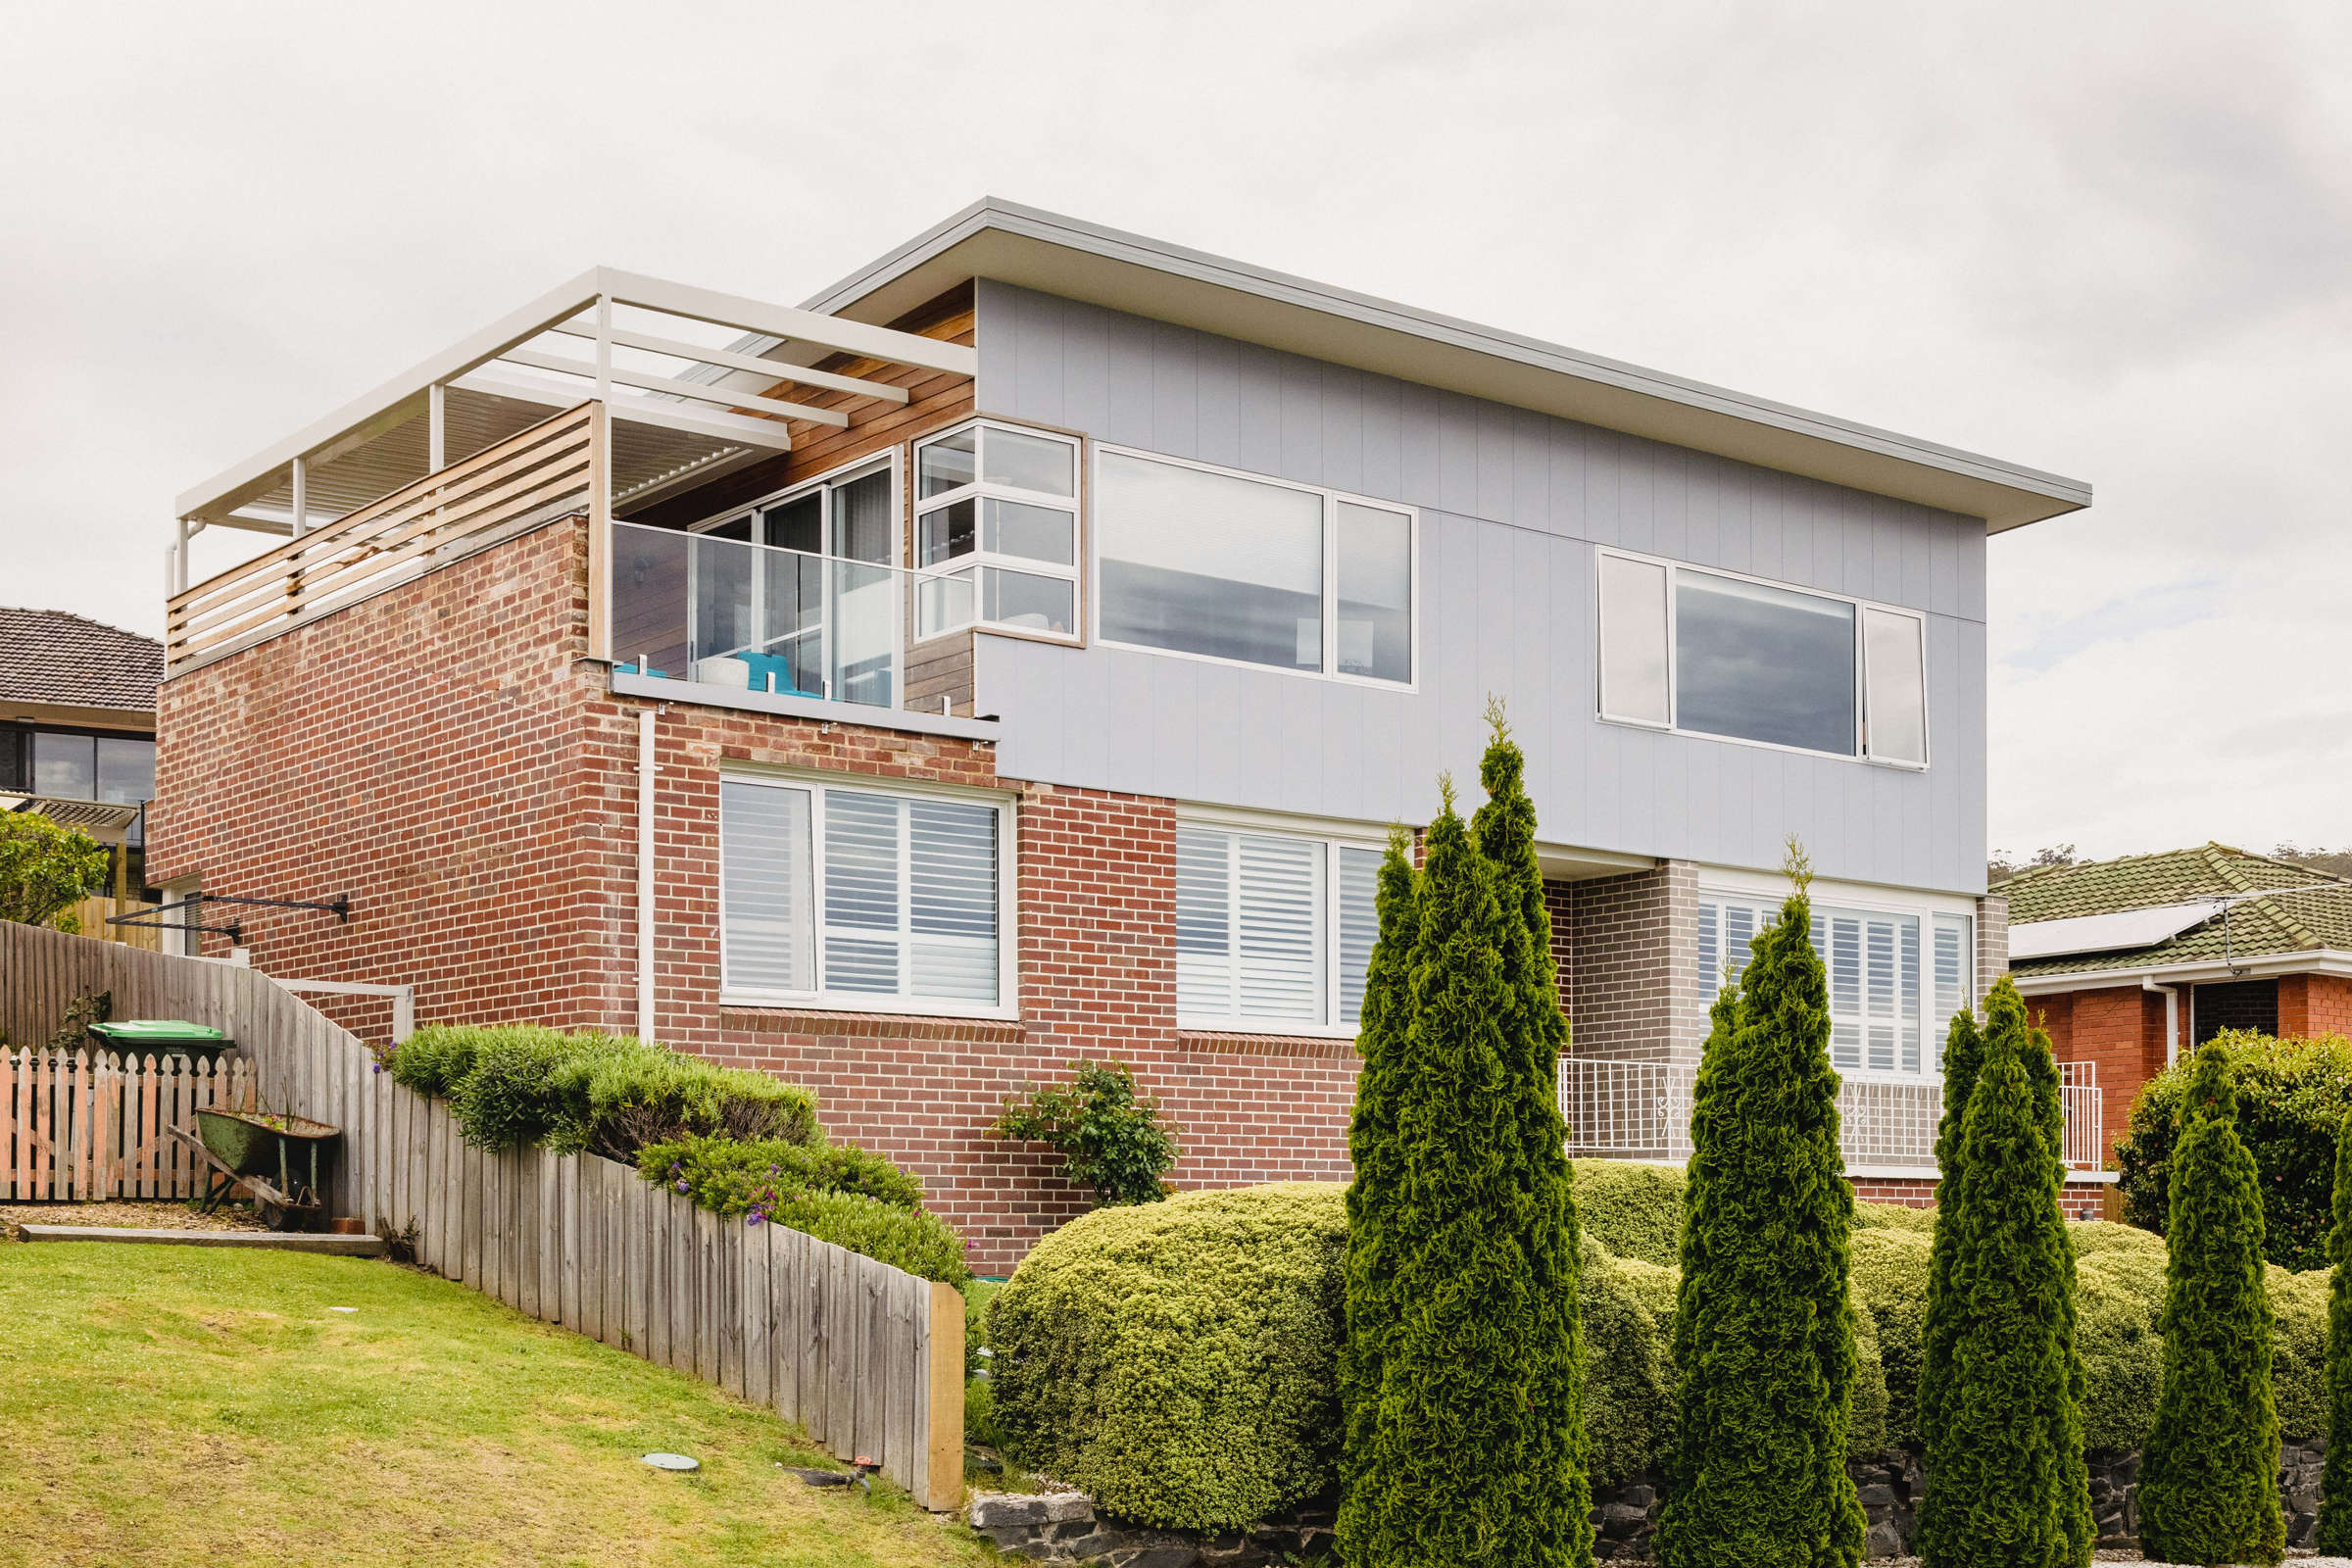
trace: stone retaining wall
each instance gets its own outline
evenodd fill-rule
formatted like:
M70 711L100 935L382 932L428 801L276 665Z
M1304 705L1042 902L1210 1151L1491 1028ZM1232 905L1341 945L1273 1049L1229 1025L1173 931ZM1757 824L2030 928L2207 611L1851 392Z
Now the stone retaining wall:
M1114 1568L1258 1568L1332 1547L1333 1512L1328 1502L1300 1505L1249 1531L1216 1535L1145 1529L1099 1517L1090 1497L1074 1491L1039 1494L976 1494L968 1509L968 1522L1007 1555L1053 1563L1100 1562ZM1902 1556L1913 1548L1924 1474L1917 1454L1894 1449L1849 1464L1868 1522L1865 1555L1873 1559ZM1644 1473L1595 1494L1596 1558L1621 1563L1646 1562L1663 1495L1659 1477ZM2092 1455L2089 1484L2100 1547L2135 1547L2138 1453ZM2315 1532L2325 1439L2283 1446L2278 1479L2290 1545L2310 1545Z

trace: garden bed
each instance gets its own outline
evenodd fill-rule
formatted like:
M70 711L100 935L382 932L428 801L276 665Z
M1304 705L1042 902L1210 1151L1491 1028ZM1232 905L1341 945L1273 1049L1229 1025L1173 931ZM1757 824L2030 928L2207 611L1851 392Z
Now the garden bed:
M162 1229L207 1231L260 1231L268 1228L249 1205L228 1205L208 1216L182 1200L122 1200L79 1202L30 1203L0 1205L0 1241L13 1240L17 1224L97 1226L136 1229Z

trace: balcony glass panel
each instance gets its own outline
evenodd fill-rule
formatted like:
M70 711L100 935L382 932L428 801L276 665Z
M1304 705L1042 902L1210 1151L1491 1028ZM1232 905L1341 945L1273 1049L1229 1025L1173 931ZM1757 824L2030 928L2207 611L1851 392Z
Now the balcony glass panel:
M613 525L612 646L618 671L756 692L805 696L887 708L901 706L909 601L918 592L944 614L970 619L972 584L880 564L699 534L618 523Z

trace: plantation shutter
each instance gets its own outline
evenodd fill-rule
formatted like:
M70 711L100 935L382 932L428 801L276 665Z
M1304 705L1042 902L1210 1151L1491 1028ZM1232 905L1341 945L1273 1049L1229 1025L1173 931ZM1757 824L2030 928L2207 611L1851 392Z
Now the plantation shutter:
M721 783L722 910L722 962L725 985L736 988L807 993L813 988L811 799L808 790L728 780Z
M998 999L999 964L997 811L985 806L911 799L906 802L909 867L909 920L912 995L994 1004Z
M1359 1024L1370 955L1379 931L1376 904L1378 873L1384 856L1371 850L1343 847L1339 851L1339 906L1340 1024L1352 1027Z
M1928 1033L1930 1061L1940 1072L1942 1044L1952 1016L1973 1007L1973 958L1972 922L1968 916L1937 914L1933 921L1935 1010Z
M1317 841L1193 827L1178 828L1178 1002L1180 1014L1205 1020L1225 1019L1320 1024L1325 1022L1323 914L1324 845Z

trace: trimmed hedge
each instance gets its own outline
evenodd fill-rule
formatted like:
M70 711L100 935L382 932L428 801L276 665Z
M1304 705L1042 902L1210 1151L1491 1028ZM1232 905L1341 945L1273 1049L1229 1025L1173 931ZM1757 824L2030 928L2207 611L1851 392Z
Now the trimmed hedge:
M2283 1040L2247 1032L2226 1031L2216 1038L2231 1057L2230 1077L2236 1096L2238 1135L2254 1157L2262 1199L2266 1257L2293 1271L2325 1268L2328 1261L2336 1136L2352 1106L2352 1041L2334 1035ZM2180 1063L2149 1081L2133 1104L2129 1132L2115 1148L2127 1221L2161 1234L2170 1222L2170 1176L2193 1056L2183 1056Z
M782 1195L764 1211L767 1221L801 1232L917 1276L959 1288L971 1279L960 1237L939 1217L918 1209L910 1211L859 1194L806 1191Z
M646 1147L638 1152L637 1166L649 1181L686 1184L684 1190L698 1206L730 1218L769 1204L765 1200L795 1192L845 1193L865 1197L894 1207L915 1212L923 1206L921 1182L885 1159L855 1145L810 1147L781 1140L743 1142L717 1137L694 1137Z
M1032 1250L988 1307L995 1425L1016 1457L1087 1492L1110 1514L1158 1527L1213 1530L1243 1527L1328 1487L1336 1475L1338 1425L1336 1359L1342 1337L1342 1279L1347 1231L1344 1188L1336 1184L1288 1184L1183 1195L1161 1203L1097 1209L1060 1228Z
M419 1030L394 1052L388 1069L395 1081L420 1094L447 1099L466 1140L489 1150L543 1146L559 1152L589 1152L631 1163L644 1146L699 1135L821 1145L812 1094L756 1071L721 1067L634 1037L569 1032L529 1025L438 1025Z

